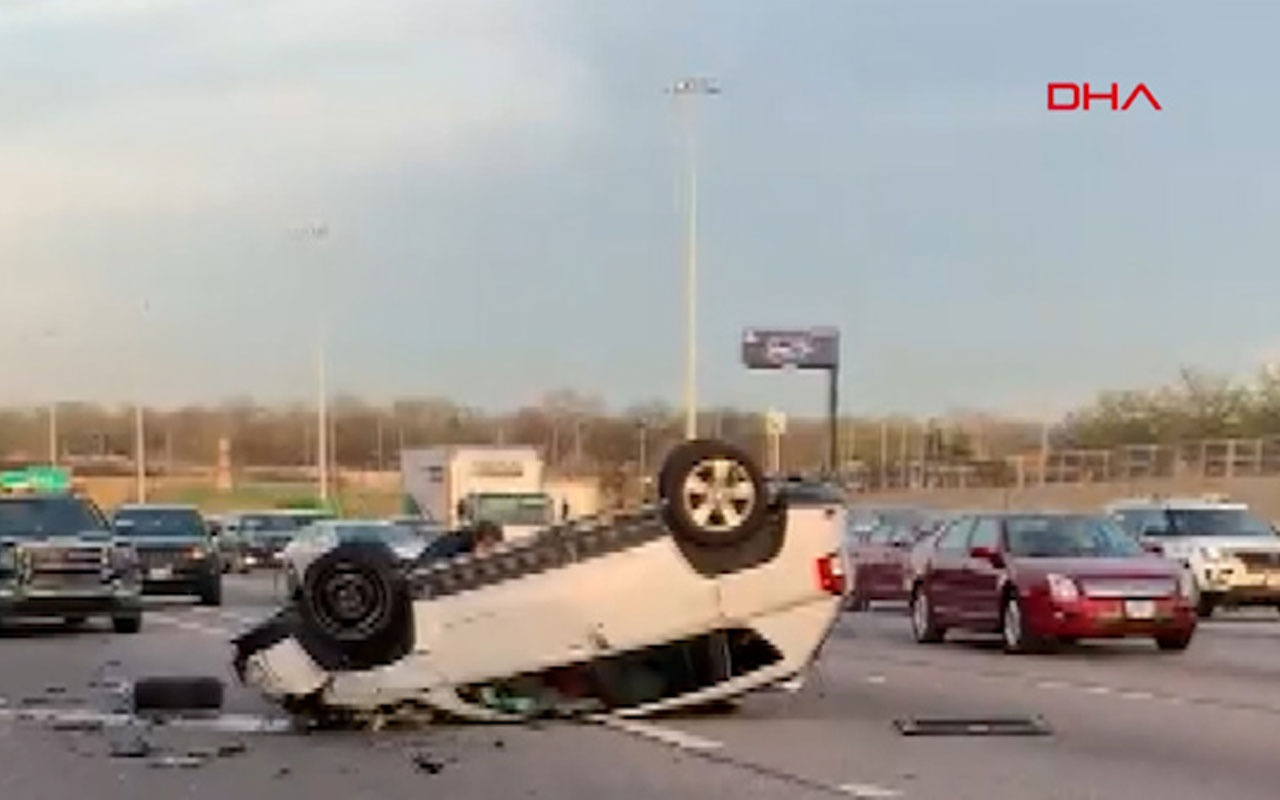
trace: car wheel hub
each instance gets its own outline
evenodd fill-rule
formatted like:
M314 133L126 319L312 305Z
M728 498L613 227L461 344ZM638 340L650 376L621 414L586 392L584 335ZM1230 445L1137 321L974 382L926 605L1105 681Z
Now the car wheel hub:
M378 583L362 572L349 569L340 569L321 584L318 600L317 616L332 630L340 630L346 633L356 633L376 623L383 595Z
M745 468L733 460L722 458L712 458L702 462L689 472L682 488L682 495L686 508L694 522L705 529L717 531L729 531L737 528L749 517L757 501L755 488Z
M1007 601L1004 622L1004 634L1006 643L1011 646L1015 646L1019 644L1021 640L1021 627L1020 612L1016 601L1012 600Z
M927 628L928 613L927 598L922 592L917 595L917 597L914 609L913 620L917 634L922 634Z

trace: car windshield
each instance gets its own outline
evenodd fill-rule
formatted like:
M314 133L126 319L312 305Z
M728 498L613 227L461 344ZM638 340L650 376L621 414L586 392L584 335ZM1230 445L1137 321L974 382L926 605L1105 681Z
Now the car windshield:
M553 510L550 497L542 495L504 494L486 494L475 497L473 517L477 520L485 520L501 525L550 525L553 521Z
M193 509L121 509L113 516L113 525L118 532L131 536L156 536L169 537L174 536L202 538L206 533L203 521L199 513Z
M74 536L82 533L105 531L110 526L93 505L75 497L27 497L0 501L0 537L11 538L39 538L51 536Z
M290 537L296 534L302 527L296 519L287 515L276 515L264 514L262 515L246 516L241 519L241 530L247 536L253 538L269 538Z
M1043 515L1010 517L1005 520L1007 551L1014 556L1032 558L1124 557L1140 555L1144 552L1139 544L1114 523L1104 517Z
M1246 536L1273 537L1277 532L1265 521L1244 509L1225 508L1221 509L1168 509L1165 514L1168 525L1159 535L1178 536Z
M406 545L421 542L421 538L410 528L396 524L346 524L338 527L338 537L344 541L381 541L392 546Z

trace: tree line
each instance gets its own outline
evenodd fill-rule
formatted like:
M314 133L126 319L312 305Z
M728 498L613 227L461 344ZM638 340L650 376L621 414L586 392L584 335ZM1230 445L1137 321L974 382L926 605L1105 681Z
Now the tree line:
M681 411L659 401L611 411L598 397L563 389L546 395L539 404L503 413L487 413L440 397L410 398L379 405L349 396L336 398L329 410L331 454L337 466L348 469L396 469L399 449L444 444L522 444L540 447L552 468L563 474L653 470L666 450L684 437ZM1047 430L1052 448L1105 449L1127 444L1171 443L1198 439L1259 437L1280 433L1280 374L1266 372L1248 384L1186 368L1172 384L1158 389L1101 393L1093 404L1067 415ZM233 398L217 405L145 410L143 427L147 465L154 472L213 466L222 439L229 442L233 466L304 467L316 463L316 408L304 405L265 406L247 398ZM841 419L839 427L842 466L859 465L868 470L914 461L948 464L992 463L1040 449L1045 424L976 413L953 413L942 419L915 419L904 416ZM59 461L87 474L131 470L135 451L135 415L132 407L110 408L80 401L56 406L56 434ZM10 464L48 461L51 435L49 407L0 409L0 456ZM701 412L699 430L740 444L764 461L769 451L761 413L726 407ZM783 470L800 472L818 468L826 459L828 430L825 419L789 419L781 448Z

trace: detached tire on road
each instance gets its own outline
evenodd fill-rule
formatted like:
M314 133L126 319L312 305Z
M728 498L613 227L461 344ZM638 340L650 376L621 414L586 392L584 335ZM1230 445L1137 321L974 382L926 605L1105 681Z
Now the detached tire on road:
M220 711L224 701L224 685L220 679L212 677L153 677L137 680L133 687L133 708L135 713L163 711Z
M664 462L659 475L659 490L669 525L675 535L701 547L714 548L732 548L743 544L756 535L767 522L768 514L765 482L759 466L742 450L726 442L715 440L691 440L674 448Z
M366 669L388 664L408 653L412 644L411 598L407 581L388 548L379 542L348 542L340 545L321 556L306 569L300 589L298 607L302 623L308 631L342 654L349 668Z
M142 615L140 613L121 616L112 617L112 626L115 633L122 634L135 634L140 632L142 624Z

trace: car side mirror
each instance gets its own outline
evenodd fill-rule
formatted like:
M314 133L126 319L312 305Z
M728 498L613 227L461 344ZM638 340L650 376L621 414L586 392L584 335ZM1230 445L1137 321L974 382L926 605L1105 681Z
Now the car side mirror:
M1165 554L1163 548L1160 543L1152 541L1142 541L1142 547L1146 552L1161 555Z
M977 546L970 548L969 554L971 558L988 561L993 567L1002 568L1005 563L1002 554L996 549L986 546Z

